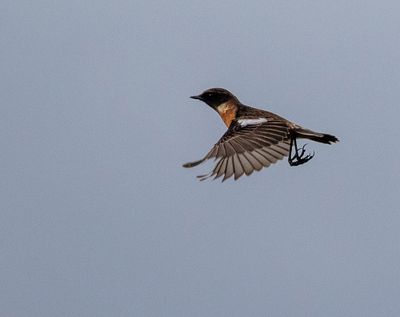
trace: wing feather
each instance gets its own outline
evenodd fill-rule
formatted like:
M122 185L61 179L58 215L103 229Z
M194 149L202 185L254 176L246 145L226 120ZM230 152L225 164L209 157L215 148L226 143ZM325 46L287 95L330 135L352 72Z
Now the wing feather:
M243 153L242 153L238 155L238 156L242 164L244 171L247 176L251 174L253 170L254 170L252 165L251 164L247 159Z
M224 181L232 176L234 173L233 155L226 158L227 161L225 173L224 177L222 181Z
M258 118L254 118L254 124L249 123L243 126L234 121L226 132L203 159L193 162L184 164L184 167L193 167L209 159L214 158L219 159L214 168L209 174L199 176L201 181L214 176L214 180L223 176L222 181L232 177L236 180L244 174L249 176L254 170L258 171L282 159L289 154L290 144L290 130L286 121L275 119L268 119L265 121L257 121Z
M234 179L236 180L241 177L244 173L244 169L239 157L239 154L236 153L233 157L234 159L235 172Z

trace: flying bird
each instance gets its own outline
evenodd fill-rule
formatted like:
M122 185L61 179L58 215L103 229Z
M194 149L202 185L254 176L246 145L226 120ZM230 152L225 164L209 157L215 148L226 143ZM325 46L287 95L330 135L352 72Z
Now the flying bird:
M203 101L218 113L228 129L225 133L206 155L202 159L184 164L183 167L190 168L198 165L209 159L217 160L215 167L209 174L197 176L202 180L212 177L216 179L223 176L222 182L233 176L235 181L243 175L250 175L254 171L260 171L263 167L267 167L288 155L288 161L291 166L297 166L305 163L312 159L314 154L306 154L305 145L299 148L296 140L301 138L327 144L339 142L335 136L328 134L316 132L302 127L271 112L255 108L242 104L237 97L227 90L222 88L211 88L196 96L191 96L191 98Z

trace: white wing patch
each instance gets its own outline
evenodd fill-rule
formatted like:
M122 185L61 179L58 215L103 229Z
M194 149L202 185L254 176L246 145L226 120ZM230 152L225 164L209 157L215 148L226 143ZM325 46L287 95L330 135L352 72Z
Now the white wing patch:
M239 119L238 122L242 127L245 127L249 125L258 125L264 123L268 121L266 118L259 118L255 119Z

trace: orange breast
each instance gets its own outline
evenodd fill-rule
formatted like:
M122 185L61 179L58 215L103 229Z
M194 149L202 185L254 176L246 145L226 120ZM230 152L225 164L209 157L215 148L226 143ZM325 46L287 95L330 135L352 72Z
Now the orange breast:
M217 110L227 127L229 127L233 119L234 120L235 118L237 109L235 105L230 103L226 103L221 105L217 108Z

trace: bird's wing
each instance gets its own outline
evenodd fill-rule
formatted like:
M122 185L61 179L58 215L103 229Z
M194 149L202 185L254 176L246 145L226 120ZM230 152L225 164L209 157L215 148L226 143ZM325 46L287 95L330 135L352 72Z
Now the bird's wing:
M289 128L286 123L278 118L259 118L255 119L241 119L233 122L227 131L202 160L184 164L183 167L194 167L207 160L213 158L218 160L214 168L209 174L198 176L201 181L214 176L214 179L223 176L223 181L233 176L235 180L242 176L243 174L250 175L254 170L258 171L282 159L289 154L290 146L290 133Z

